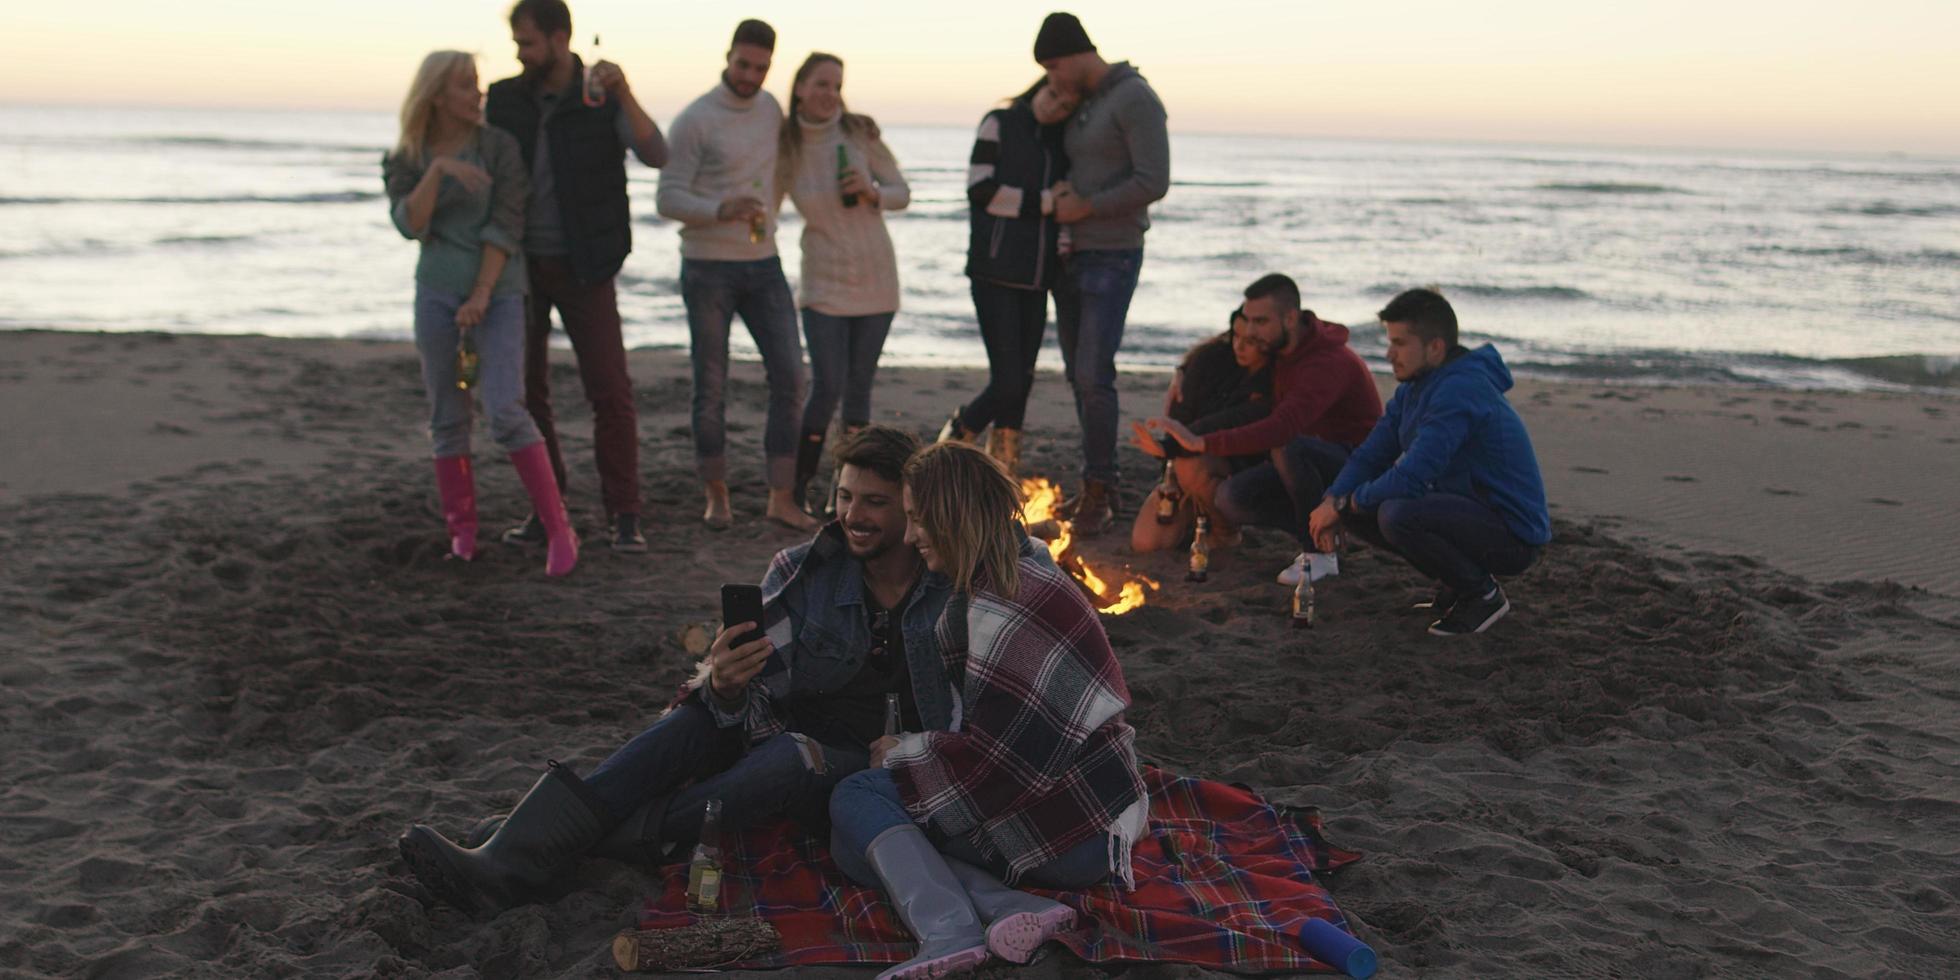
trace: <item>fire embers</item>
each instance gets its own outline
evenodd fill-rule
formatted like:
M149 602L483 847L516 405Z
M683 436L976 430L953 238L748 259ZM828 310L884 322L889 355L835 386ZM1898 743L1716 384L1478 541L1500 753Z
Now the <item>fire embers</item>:
M1044 540L1057 566L1073 578L1100 612L1109 615L1120 615L1145 605L1148 593L1160 589L1160 583L1146 576L1123 570L1094 568L1075 548L1070 522L1057 517L1056 510L1061 500L1060 488L1046 478L1030 477L1021 480L1024 521L1031 536Z

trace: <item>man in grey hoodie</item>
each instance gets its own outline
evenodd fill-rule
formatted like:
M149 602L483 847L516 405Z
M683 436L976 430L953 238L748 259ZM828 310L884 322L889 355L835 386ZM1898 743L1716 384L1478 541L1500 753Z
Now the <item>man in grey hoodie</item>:
M1111 65L1100 56L1075 15L1058 12L1047 16L1035 41L1034 54L1053 86L1082 100L1065 130L1064 144L1071 166L1070 178L1055 189L1055 217L1066 229L1068 249L1055 291L1057 332L1082 431L1084 461L1082 492L1062 507L1080 534L1097 536L1114 521L1114 491L1119 478L1116 456L1119 411L1115 359L1142 263L1148 204L1165 196L1171 181L1165 108L1147 82L1127 61Z

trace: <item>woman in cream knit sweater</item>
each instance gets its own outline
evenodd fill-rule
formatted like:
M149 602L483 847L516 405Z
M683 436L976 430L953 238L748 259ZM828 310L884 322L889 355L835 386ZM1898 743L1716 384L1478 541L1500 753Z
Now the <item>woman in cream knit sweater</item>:
M846 111L842 98L843 64L835 55L813 52L797 70L779 144L777 187L788 194L804 220L798 299L813 379L804 408L797 460L795 499L806 501L808 486L821 461L826 430L841 401L846 431L863 427L871 421L871 389L879 357L900 299L894 250L882 214L907 207L911 194L895 159L871 118Z

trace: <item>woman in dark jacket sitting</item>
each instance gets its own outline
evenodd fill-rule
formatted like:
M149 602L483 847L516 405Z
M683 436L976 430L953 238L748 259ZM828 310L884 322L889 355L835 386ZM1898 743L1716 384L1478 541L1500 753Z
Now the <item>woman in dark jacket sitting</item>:
M1273 352L1238 334L1245 315L1236 308L1229 317L1229 330L1192 348L1177 368L1166 396L1164 414L1200 434L1237 427L1264 417L1271 409ZM1262 454L1224 458L1191 455L1170 438L1159 438L1135 422L1133 443L1149 455L1165 461L1166 477L1139 508L1132 531L1132 550L1143 553L1174 547L1189 535L1197 513L1212 514L1211 497L1222 480L1267 458ZM1214 517L1213 529L1228 533Z

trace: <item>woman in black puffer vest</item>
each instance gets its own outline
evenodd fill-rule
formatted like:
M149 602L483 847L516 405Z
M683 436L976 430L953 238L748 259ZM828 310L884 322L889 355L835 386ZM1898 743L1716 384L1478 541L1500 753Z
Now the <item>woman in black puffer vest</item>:
M1075 97L1058 93L1043 80L983 118L969 162L970 235L967 270L990 369L989 385L949 418L939 437L972 442L991 427L986 449L1012 472L1018 467L1021 432L1038 353L1046 330L1049 291L1060 263L1061 226L1052 219L1052 187L1067 177L1068 163L1062 149L1062 125L1078 105Z

